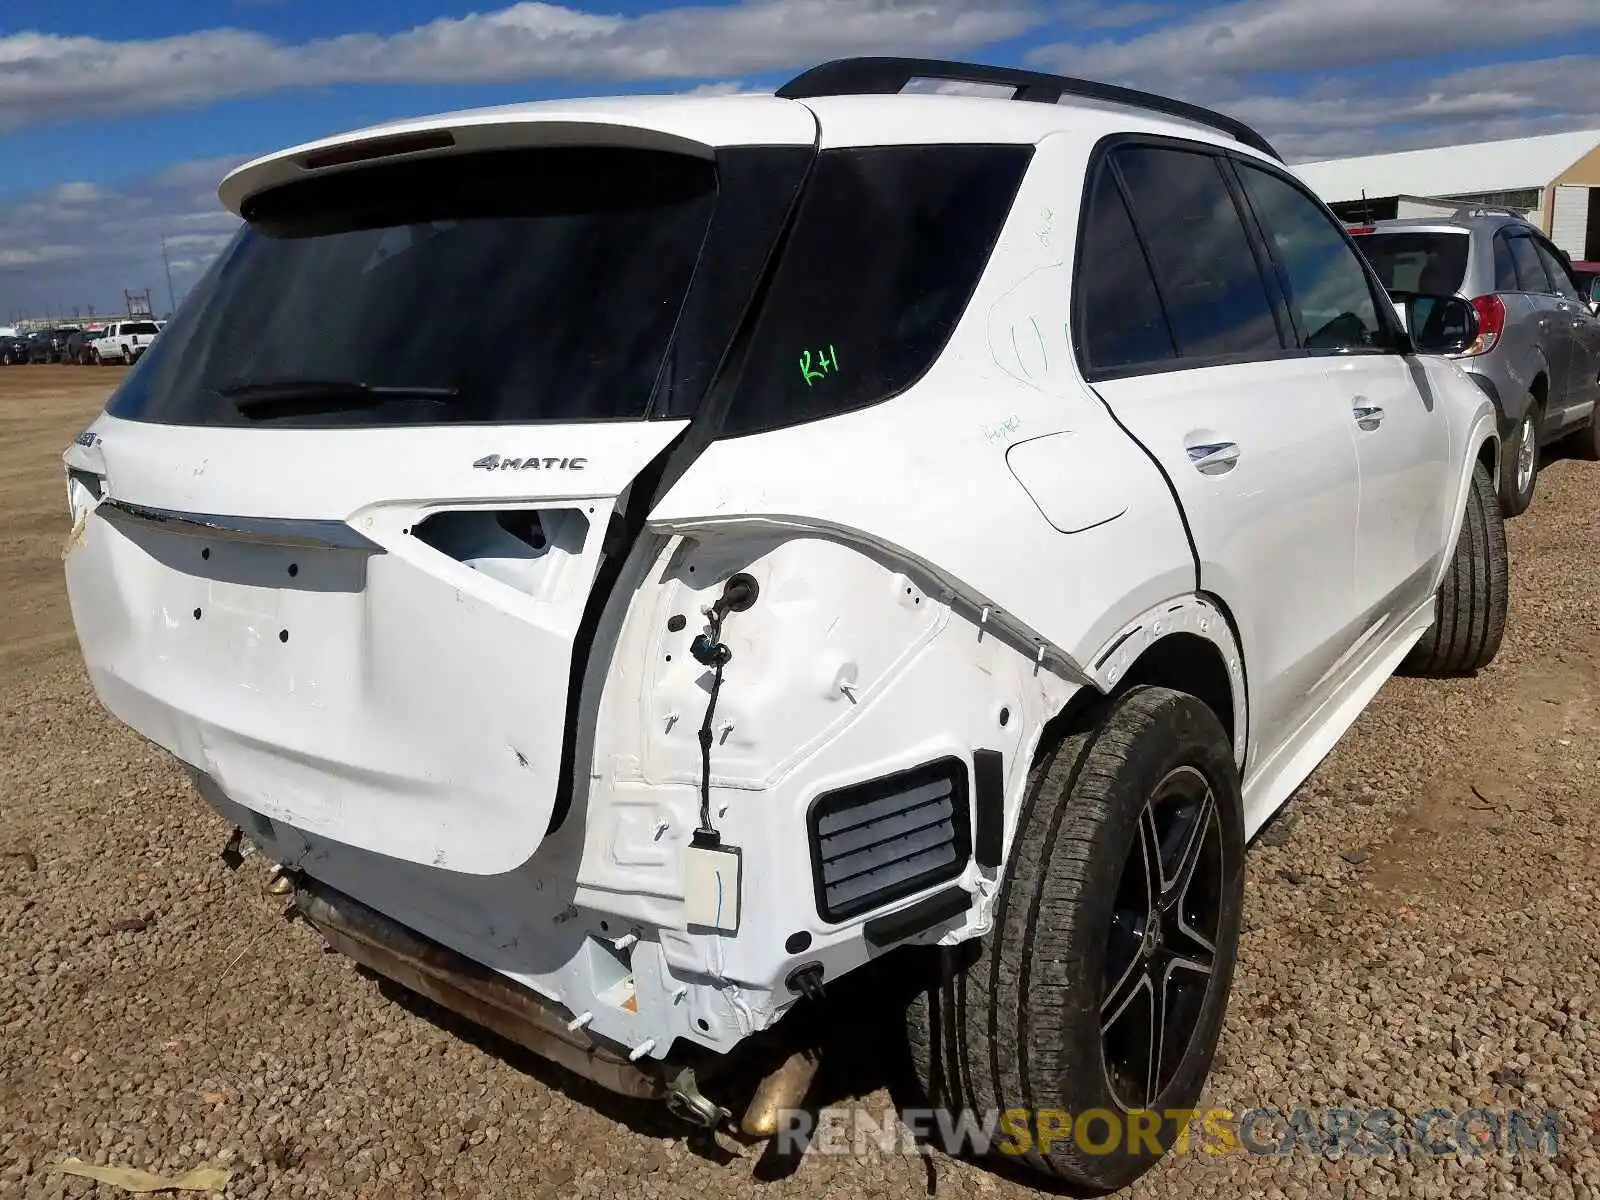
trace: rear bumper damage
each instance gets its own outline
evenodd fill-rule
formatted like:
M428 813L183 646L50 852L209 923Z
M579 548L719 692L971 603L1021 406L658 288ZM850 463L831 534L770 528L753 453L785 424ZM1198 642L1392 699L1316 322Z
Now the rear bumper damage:
M710 1112L695 1079L793 1040L780 1029L803 998L909 943L955 944L986 933L1014 815L1043 723L1081 684L1043 667L1044 652L944 577L838 527L726 521L649 529L629 553L591 645L577 640L615 495L665 433L611 431L612 449L631 459L589 497L373 502L363 485L289 511L245 468L243 441L189 430L206 469L175 470L157 433L102 421L68 452L74 531L63 554L75 622L90 678L107 709L185 763L203 799L299 883L305 914L335 948L382 975L614 1092L668 1100L703 1122ZM759 600L732 612L720 632L728 671L716 695L696 642L728 579L749 573ZM329 438L285 432L316 478L344 484ZM472 458L439 431L432 469ZM516 533L516 514L537 516L542 537ZM804 1081L815 1062L796 1061L783 1078ZM571 780L571 806L555 807L561 780ZM568 683L577 673L579 703L568 717ZM561 765L564 736L576 747L570 773Z
M660 1063L649 1059L644 1067L598 1043L553 1005L532 991L401 924L302 873L295 878L294 899L295 909L335 950L375 972L615 1093L646 1100L663 1099L667 1090Z

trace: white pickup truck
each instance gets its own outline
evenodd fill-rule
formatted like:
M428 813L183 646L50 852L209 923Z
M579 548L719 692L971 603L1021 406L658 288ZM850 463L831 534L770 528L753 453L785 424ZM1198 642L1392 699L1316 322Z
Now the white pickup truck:
M119 362L131 365L148 349L160 332L159 326L151 319L108 323L103 333L93 344L91 356L96 363Z

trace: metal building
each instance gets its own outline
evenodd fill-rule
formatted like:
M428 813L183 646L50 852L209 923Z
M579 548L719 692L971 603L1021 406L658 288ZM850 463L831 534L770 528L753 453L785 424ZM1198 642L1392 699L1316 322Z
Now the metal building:
M1341 218L1351 221L1448 215L1465 205L1494 206L1524 213L1576 261L1600 261L1600 129L1299 164L1295 168Z

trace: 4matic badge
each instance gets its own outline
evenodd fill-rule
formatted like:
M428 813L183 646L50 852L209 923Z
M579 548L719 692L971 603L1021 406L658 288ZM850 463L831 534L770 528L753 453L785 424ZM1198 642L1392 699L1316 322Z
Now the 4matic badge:
M491 454L476 460L473 464L474 469L495 470L526 470L531 469L554 470L581 470L586 468L587 458L581 457L514 458L510 457L503 458L497 454Z

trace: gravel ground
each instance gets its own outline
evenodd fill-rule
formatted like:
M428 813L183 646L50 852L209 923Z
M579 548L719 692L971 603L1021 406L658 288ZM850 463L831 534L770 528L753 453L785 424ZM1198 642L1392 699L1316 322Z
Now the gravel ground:
M948 1157L874 1152L773 1164L751 1146L691 1147L658 1112L613 1099L361 974L284 913L258 858L231 875L216 860L226 831L163 755L118 726L99 710L78 663L60 583L59 547L67 531L57 454L101 403L113 372L46 367L0 370L0 498L9 521L0 535L0 689L0 1194L31 1197L122 1193L51 1170L66 1156L175 1174L209 1161L230 1166L229 1196L632 1197L1021 1197L1030 1189ZM1544 473L1534 509L1512 525L1513 609L1509 636L1498 662L1479 679L1445 684L1395 679L1251 851L1243 949L1221 1055L1205 1103L1237 1113L1255 1107L1515 1108L1560 1111L1558 1154L1388 1158L1190 1153L1173 1156L1126 1194L1139 1197L1600 1196L1600 980L1595 947L1600 785L1600 525L1595 516L1600 466L1557 460ZM875 1115L887 1109L880 1068L868 1056L832 1076L828 1099Z

